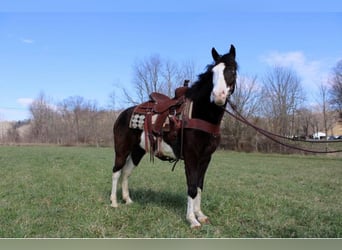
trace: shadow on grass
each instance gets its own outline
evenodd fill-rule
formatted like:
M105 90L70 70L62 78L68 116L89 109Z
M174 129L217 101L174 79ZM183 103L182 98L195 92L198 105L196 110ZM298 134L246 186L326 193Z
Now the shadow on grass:
M170 208L175 210L179 212L179 211L183 212L185 210L186 206L186 198L184 194L172 193L173 192L158 191L150 189L132 189L130 192L132 200L137 203L141 205L153 204L164 207L170 209Z
M132 188L130 191L130 195L134 203L138 204L141 206L148 206L152 204L156 206L163 207L171 210L177 213L185 213L186 209L186 202L187 202L185 194L168 192L169 191L158 191L150 189ZM118 202L123 205L124 201L122 199L122 191L120 187L117 191L117 196ZM110 192L106 191L106 196L110 197Z

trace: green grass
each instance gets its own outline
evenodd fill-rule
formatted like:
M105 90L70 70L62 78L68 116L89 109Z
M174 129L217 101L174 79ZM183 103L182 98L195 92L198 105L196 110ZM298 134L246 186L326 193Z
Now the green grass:
M163 237L335 237L342 237L342 158L323 156L275 155L251 154L228 152L216 152L207 173L202 200L203 211L209 216L211 223L198 230L191 230L185 218L187 196L183 163L179 163L174 172L171 171L172 165L158 160L153 164L149 162L149 157L145 157L130 178L130 191L134 203L128 206L121 203L118 209L110 208L111 172L113 159L113 150L108 148L64 147L45 146L21 147L1 146L0 154L0 237Z

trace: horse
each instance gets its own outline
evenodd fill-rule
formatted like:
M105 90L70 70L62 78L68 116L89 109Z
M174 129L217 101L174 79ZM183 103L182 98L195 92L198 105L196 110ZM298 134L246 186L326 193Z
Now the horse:
M220 55L213 46L211 53L213 60L212 64L207 65L205 72L199 75L197 80L189 87L185 90L185 97L187 101L191 103L190 115L192 120L193 119L209 126L218 127L218 132L208 130L201 128L197 128L196 123L191 126L183 126L182 130L177 130L177 140L168 140L169 134L165 133L162 138L161 146L164 155L170 158L176 159L181 157L184 161L187 186L187 207L186 218L189 223L191 228L199 228L203 224L210 223L209 218L201 211L201 196L205 175L210 162L212 155L219 145L220 139L219 127L223 116L225 108L230 97L233 93L236 85L237 71L236 53L234 45L231 45L228 53ZM117 185L120 177L122 174L122 198L126 204L132 203L128 187L128 179L131 174L133 169L138 165L145 153L154 149L146 146L146 138L145 131L128 127L135 106L125 110L120 114L115 122L113 127L115 156L112 177L112 187L110 199L112 207L118 207L117 196Z

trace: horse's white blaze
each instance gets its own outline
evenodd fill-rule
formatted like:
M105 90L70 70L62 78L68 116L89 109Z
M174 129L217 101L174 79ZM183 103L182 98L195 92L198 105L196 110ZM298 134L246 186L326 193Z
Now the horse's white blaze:
M219 63L219 64L215 66L212 70L213 74L213 89L210 98L211 101L216 103L218 105L223 105L226 101L230 89L226 84L224 76L224 71L225 67L224 63Z
M160 148L159 149L161 153L165 156L175 159L176 159L176 157L170 145L168 144L163 140L162 140L160 144ZM140 146L142 148L147 152L151 151L150 150L150 144L148 139L146 144L146 138L145 133L144 131L141 135ZM147 144L147 148L145 148L146 146Z

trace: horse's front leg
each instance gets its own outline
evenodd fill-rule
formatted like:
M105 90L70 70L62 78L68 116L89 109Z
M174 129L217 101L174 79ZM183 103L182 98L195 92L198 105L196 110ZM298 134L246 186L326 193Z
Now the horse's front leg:
M191 163L186 165L186 173L188 189L188 198L187 215L187 219L190 223L191 228L197 228L201 226L201 223L209 223L208 217L202 212L201 207L201 195L203 187L204 179L207 168L211 158L210 154L209 156L200 158L198 164ZM196 160L196 157L191 158Z
M201 210L201 189L199 188L197 188L197 193L194 199L190 196L188 196L187 215L186 217L190 224L190 227L193 228L197 228L201 227L201 223L205 224L209 223L209 219L208 218Z
M195 210L195 199L190 196L188 196L187 211L186 219L187 219L190 224L190 227L193 228L197 228L201 227L201 226L200 222L196 219Z

